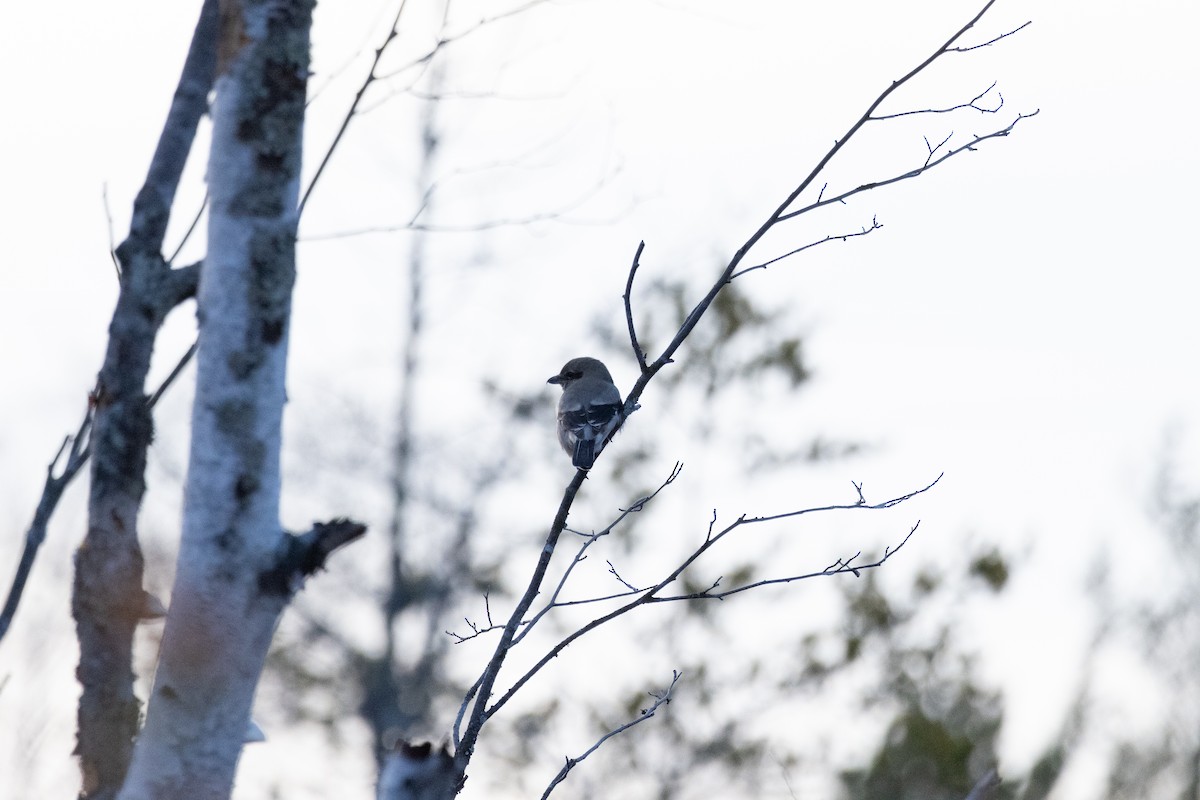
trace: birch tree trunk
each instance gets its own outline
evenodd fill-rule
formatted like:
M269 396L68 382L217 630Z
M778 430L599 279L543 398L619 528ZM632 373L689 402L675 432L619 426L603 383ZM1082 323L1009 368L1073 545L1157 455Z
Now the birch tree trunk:
M221 0L212 146L208 169L210 200L208 248L198 291L199 342L197 376L180 557L153 691L121 798L228 798L249 722L253 696L278 618L307 569L314 544L328 532L320 525L310 536L294 537L282 530L279 520L281 425L295 252L301 143L309 59L312 0Z

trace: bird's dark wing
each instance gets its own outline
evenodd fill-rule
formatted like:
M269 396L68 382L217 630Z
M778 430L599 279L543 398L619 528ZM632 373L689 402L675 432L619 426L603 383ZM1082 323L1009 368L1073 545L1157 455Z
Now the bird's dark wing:
M566 426L584 436L592 435L600 431L605 431L615 420L620 410L620 404L603 403L561 412L561 418Z

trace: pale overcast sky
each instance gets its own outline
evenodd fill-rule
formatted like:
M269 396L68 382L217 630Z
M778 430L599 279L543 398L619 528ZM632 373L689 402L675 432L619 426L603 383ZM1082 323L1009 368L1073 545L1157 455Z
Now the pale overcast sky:
M1072 689L1085 571L1102 543L1121 556L1123 584L1143 582L1152 563L1140 545L1152 472L1169 438L1192 487L1200 490L1200 386L1194 353L1200 343L1200 273L1194 235L1200 160L1195 143L1200 7L1192 1L999 0L971 43L1032 21L1033 25L992 48L954 56L895 98L890 111L958 103L995 81L1006 102L998 118L1041 109L1007 140L993 141L921 178L870 194L777 240L779 250L878 219L883 229L754 276L748 290L793 310L817 375L790 424L875 445L872 454L814 477L813 494L843 492L852 478L892 493L946 472L942 487L921 508L926 553L954 547L967 530L1033 557L1002 627L1044 650L1038 682L1061 701ZM457 257L494 263L461 285L431 287L432 302L467 309L484 302L496 312L485 330L451 311L442 321L450 369L502 370L512 384L538 384L587 343L592 314L617 313L626 269L638 240L646 240L645 274L716 269L886 84L905 73L968 19L978 3L868 0L839 3L598 2L555 2L459 43L446 82L461 98L448 104L447 184L432 223L462 225L566 209L563 218L462 239ZM0 486L0 581L6 589L49 457L77 419L101 359L116 290L103 195L119 242L175 84L199 3L120 2L7 5L0 13L0 80L6 112L0 131L0 221L7 263L0 273ZM398 243L395 235L325 236L404 222L413 212L414 100L380 90L343 145L303 221L291 376L293 403L319 405L296 390L332 381L352 382L386 408L394 382ZM325 147L395 4L371 1L319 6L314 34L315 70L306 167ZM52 598L28 619L51 620L62 642L36 644L59 661L62 686L70 686L73 659L65 587L83 519L77 485L42 554L34 597ZM921 157L921 131L945 135L941 117L926 126L870 131L833 164L832 181L885 177ZM1020 767L1045 743L1036 708L1045 695L1013 697L1009 754ZM0 652L0 681L27 668L19 649L38 638L21 617ZM997 646L989 672L1018 681L1031 677L1012 647ZM165 337L162 369L188 342L191 310L184 310ZM194 158L179 208L194 209L202 196L203 158ZM955 133L982 132L996 120L959 117ZM15 712L13 683L0 692L0 720ZM459 30L486 4L465 4L457 10ZM635 378L631 362L612 367L623 389ZM69 715L43 729L50 740L71 729ZM638 422L653 423L652 392ZM415 38L402 46L418 54L428 43ZM65 760L69 739L48 745ZM172 220L178 234L192 212Z

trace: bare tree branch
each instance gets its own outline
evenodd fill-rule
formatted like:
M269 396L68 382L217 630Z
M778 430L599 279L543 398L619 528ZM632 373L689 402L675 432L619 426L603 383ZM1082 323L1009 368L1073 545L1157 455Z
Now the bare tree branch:
M64 490L90 456L89 435L94 417L94 407L90 402L82 421L76 433L65 438L60 448L48 466L44 488L25 538L24 548L8 595L3 609L0 613L0 641L2 641L14 617L39 548L45 539L49 521ZM61 471L55 475L61 464Z
M844 559L840 558L829 566L819 571L783 577L760 580L721 592L713 591L720 582L720 578L707 590L680 595L653 598L650 602L670 602L682 600L714 599L721 600L730 596L769 585L785 584L818 577L842 574L852 574L859 578L861 571L880 567L900 551L908 542L919 526L918 520L897 545L886 547L882 556L870 563L862 564L853 563L861 556L861 552Z
M302 213L318 181L331 160L353 119L371 109L361 107L366 94L372 85L379 81L386 81L415 67L426 67L440 51L444 47L461 40L482 28L499 20L518 15L546 1L533 0L511 9L480 20L457 34L440 36L434 46L414 60L394 70L387 72L380 72L380 64L386 51L399 35L399 26L407 0L401 0L390 29L383 41L376 49L367 76L363 79L332 140L321 159L315 172L302 196L299 207ZM390 230L386 227L380 230L365 229L344 233L327 234L317 238L336 238ZM515 221L497 221L484 228L467 226L465 230L475 230L522 223ZM395 227L396 231L416 228L415 220L408 225ZM448 3L443 13L443 27L449 10ZM397 92L392 92L384 96L382 102Z
M501 228L527 226L540 222L563 221L563 217L596 196L597 192L607 183L607 179L601 179L575 198L564 205L551 211L535 213L523 216L499 217L472 223L452 224L441 224L418 222L417 218L426 210L428 200L440 185L442 181L433 181L421 204L409 221L390 225L378 225L304 236L302 240L306 242L336 240L368 235L393 233L404 231L435 233L460 233L479 232Z
M386 73L376 75L376 79L389 79L397 76L415 67L427 65L444 47L462 40L491 24L507 18L519 15L545 2L545 0L529 0L531 1L488 17L482 18L458 33L440 36L435 45L422 55L403 65Z
M924 114L940 114L951 113L958 110L969 108L976 110L983 114L994 114L1003 108L1004 102L1003 96L999 94L999 103L993 108L979 106L978 102L995 88L997 83L993 82L989 87L978 94L969 101L945 108L933 109L919 109L889 114L875 115L871 117L871 121L879 121Z
M104 184L102 188L102 201L105 214L107 229L109 248L109 255L114 267L115 273L119 283L121 271L121 266L116 254L116 245L112 214L108 199L107 184Z
M469 703L470 713L456 756L456 768L465 773L482 726L528 681L571 642L599 626L644 604L702 597L715 599L766 584L848 572L857 575L863 570L880 566L902 547L917 529L915 525L897 547L887 549L882 558L870 564L856 565L857 555L837 561L821 572L767 580L721 593L714 592L719 581L704 592L665 598L658 594L722 538L743 525L774 521L826 510L864 508L885 509L931 489L937 480L923 488L876 505L867 504L857 484L858 501L854 504L806 509L763 517L741 517L715 534L716 513L702 544L662 581L614 611L591 621L556 644L500 697L488 706L500 668L525 621L525 614L540 589L551 556L565 525L566 517L587 472L579 470L567 488L528 586L505 626L493 656L459 712L460 722ZM779 223L825 205L841 202L858 193L915 177L987 140L1008 135L1019 121L1037 113L1018 115L1009 125L988 133L975 135L963 145L947 148L949 137L934 146L925 141L928 153L922 166L884 180L868 184L826 198L824 185L814 203L796 210L788 211L846 144L892 94L944 54L973 48L956 48L954 44L976 24L995 2L989 0L977 14L923 61L880 93L848 131L844 134L736 252L704 297L699 301L655 360L649 363L636 334L632 310L632 288L645 243L638 245L627 279L624 300L631 345L641 373L624 402L622 418L605 440L606 445L638 406L640 396L657 373L669 363L721 291L735 277L833 239L865 235L879 227L878 221L856 233L825 238L753 267L738 269L752 248ZM986 113L990 110L976 105L982 94L962 106ZM568 572L587 549L586 542ZM561 584L549 606L557 604ZM617 576L628 589L632 585Z
M862 555L861 550L848 558L839 558L823 569L818 571L775 578L764 579L720 592L716 591L724 577L718 578L705 590L679 595L653 597L646 602L673 602L683 600L721 599L750 590L770 585L785 584L820 577L825 577L840 574L850 574L860 578L861 571L880 567L898 553L915 533L920 523L919 519L897 545L886 547L882 556L873 562L863 564L855 563ZM642 593L648 590L637 587L622 578L609 561L610 573L626 587L625 591L607 595L554 603L556 607L578 606L610 601Z
M332 141L325 152L299 203L299 212L302 214L310 196L350 125L367 90L380 77L377 73L380 61L388 47L399 35L399 24L408 0L401 0L390 29L383 42L376 50L368 74L357 91Z
M77 432L66 437L47 469L47 478L27 534L23 552L4 607L0 614L0 641L2 641L13 620L38 551L46 536L48 524L65 490L91 456L89 436L94 417L97 394L93 391L89 396L87 409ZM193 344L146 402L149 409L155 406L166 390L176 379L195 353L196 343ZM57 476L53 473L59 465L64 453L68 455Z
M138 710L131 688L127 641L137 620L132 599L141 596L141 556L137 541L136 517L144 489L145 451L152 427L149 410L191 357L193 346L153 397L143 396L150 349L163 318L178 302L194 293L198 267L172 270L160 252L175 192L212 82L212 55L200 41L204 30L210 51L215 40L216 0L206 0L173 105L145 182L136 199L129 236L121 247L122 285L108 353L89 412L74 439L69 436L48 468L47 482L26 542L30 567L61 492L89 456L93 423L98 453L94 469L88 538L77 562L75 608L82 651L79 675L85 691L80 708L80 753L88 796L106 797L124 774ZM567 487L528 586L503 629L493 657L464 702L459 719L468 722L453 763L461 775L473 753L480 729L548 659L586 632L642 604L689 599L719 599L757 586L877 567L905 545L917 527L874 564L856 565L857 554L810 575L770 579L721 592L712 591L675 596L658 595L714 544L738 527L832 509L886 508L932 488L937 483L878 505L857 504L807 509L760 517L742 517L714 534L715 517L703 542L671 575L627 605L571 634L489 707L495 684L506 654L552 608L569 604L559 599L571 570L584 559L587 548L655 495L644 498L583 544L545 607L527 621L525 617L541 589L553 553L586 473L579 470ZM993 0L921 65L890 86L743 246L652 364L636 338L631 303L632 286L644 245L638 247L626 285L625 301L630 339L642 373L625 402L626 418L656 373L668 364L721 290L732 279L829 241L865 235L881 226L876 222L858 232L826 237L752 267L738 268L748 253L775 224L868 190L912 178L990 139L1008 135L1019 121L1037 114L1020 114L1007 127L971 138L966 144L949 147L950 137L930 146L922 167L827 198L823 188L815 204L788 211L838 151L866 122L919 113L944 113L969 108L988 114L999 110L976 105L986 92L959 106L874 116L875 109L895 90L946 52L966 52L998 42L1015 30L973 47L952 46L993 5ZM266 587L289 591L296 580L319 568L331 551L362 535L362 525L337 519L289 541L279 575L263 574ZM396 38L405 0L401 0L391 31L376 52L371 68L299 203L301 212L373 82L397 74L377 71L385 49ZM680 675L676 673L669 687L641 717L609 732L578 758L569 759L544 796L606 740L649 717L666 701ZM2 639L29 573L24 556L0 622ZM439 48L496 19L515 14L540 3L536 0L485 21L455 37L443 39L415 65L431 60ZM109 708L108 717L84 718L92 691ZM115 636L96 629L96 621L118 622ZM630 592L639 592L610 566L610 571ZM65 452L68 456L60 474L53 475ZM488 608L488 630L495 628ZM137 310L149 319L134 319Z
M629 416L637 407L640 396L658 371L673 361L673 357L720 292L738 274L740 265L752 248L779 223L832 203L839 203L856 194L917 176L961 153L970 151L986 140L1007 136L1020 121L1038 113L1020 114L1007 126L983 135L976 135L965 144L947 151L940 157L933 160L931 153L922 166L881 181L865 184L832 197L825 197L825 185L821 190L816 201L800 209L788 211L800 196L807 190L852 137L866 124L873 119L876 111L892 94L948 52L976 49L1004 38L1000 36L987 43L969 48L955 48L955 43L978 23L996 0L990 0L970 20L929 56L899 79L894 81L875 98L856 122L834 144L809 172L737 251L709 290L688 315L674 336L652 363L646 364L631 324L631 346L641 367L641 374L626 399L623 417L605 441L611 441ZM638 263L636 258L626 290L632 286L632 275ZM644 244L639 244L639 257ZM627 307L627 318L632 315Z
M2 640L14 616L38 550L45 538L47 526L64 491L91 456L90 445L79 449L78 455L70 457L58 478L49 475L26 537L26 544L3 611L0 615L0 640ZM195 295L201 264L196 264L169 271L162 303L173 307ZM198 124L198 119L195 115L198 85L193 77L190 81L181 76L180 86L188 85L186 91L178 92L171 111L175 124L184 126ZM164 137L171 140L168 146L160 140L159 149L168 163L156 171L160 179L179 181L178 154L174 149L182 140L177 132L168 138L164 130ZM194 356L198 344L194 342L145 404L152 409ZM160 212L153 209L155 197L174 196L174 186L159 186L157 193L143 188L138 197L138 202L143 202L143 219L148 220ZM78 433L74 437L68 436L65 441L77 443L85 439L94 418L95 405L100 395L99 388L90 395L88 411ZM119 281L122 270L116 247L112 243L112 220L105 189L103 200L109 227L110 253ZM197 225L207 202L208 195L177 248L166 264L173 262ZM188 61L196 71L204 66L193 43L193 52L189 54ZM51 471L64 451L62 447L51 464ZM145 222L156 232L158 223ZM169 116L167 126L173 123ZM185 64L184 73L189 74Z
M282 596L290 596L296 592L304 580L324 568L326 561L332 553L363 536L367 530L367 525L344 518L338 518L325 523L315 523L311 529L303 534L284 537L277 563L269 570L262 572L258 579L260 589Z
M629 272L623 297L626 319L632 347L642 373L648 369L645 352L638 342L632 308L632 288L635 277L640 264L640 258L644 250L645 244L642 240L636 250Z
M577 766L608 740L625 731L653 717L660 707L667 704L671 701L674 687L682 676L678 671L673 671L672 681L666 689L660 692L652 692L648 694L654 698L654 702L649 708L641 709L638 717L612 729L602 736L585 751L577 757L567 758L563 767L550 783L542 795L542 800L546 800L552 792L567 776L570 771Z
M631 601L609 613L595 619L565 637L532 666L497 700L487 709L485 719L491 717L521 689L526 683L570 644L590 631L643 605L714 596L708 591L691 595L659 597L659 592L676 581L684 571L727 535L742 526L775 521L805 515L838 510L878 510L887 509L932 489L942 479L940 474L936 480L921 488L876 504L869 504L860 496L856 503L806 508L769 516L751 517L743 515L716 533L712 533L716 517L710 525L703 542L663 579ZM785 582L821 576L829 576L848 572L857 575L859 571L879 567L904 545L915 530L915 525L898 547L887 549L884 557L871 564L856 566L851 563L857 556L847 560L840 560L822 571L769 582ZM727 593L735 594L739 589Z
M966 47L954 47L948 48L948 52L968 52L985 47L989 46L1020 31L1031 24L1031 21L1027 21L1018 27L979 44ZM988 10L985 7L984 11Z
M465 730L457 744L455 756L455 768L463 775L472 756L482 727L486 720L487 703L491 696L496 679L524 617L539 592L558 540L565 527L567 516L575 497L587 476L587 470L579 469L567 487L526 589L505 626L492 657L489 661L473 693L469 693L464 705L473 701Z
M190 238L196 230L203 215L208 206L209 194L207 187L206 188L205 195L190 224L175 249L167 260L167 264L173 264Z
M731 281L749 272L760 269L764 269L789 257L832 241L847 241L848 239L867 235L883 227L874 216L870 226L865 226L858 231L848 233L828 235L822 239L796 248L781 255L759 264L739 270L730 276Z
M461 635L449 630L444 632L454 639L456 644L464 643L494 630L501 630L503 626L494 622L492 616L489 599L489 595L486 591L483 595L486 624L480 625L474 622L469 617L464 617L464 621L473 632L468 635Z
M668 478L651 494L638 499L627 509L623 509L617 519L604 529L587 537L572 563L568 566L551 599L531 620L520 619L513 628L527 628L520 635L512 634L507 645L505 654L521 640L532 626L553 608L571 604L558 602L557 599L574 567L583 560L585 551L596 541L610 532L618 524L631 514L641 511L645 505L678 477L683 465L677 461ZM485 670L463 699L453 729L453 739L457 750L462 751L461 723L489 672ZM490 608L487 608L488 627L482 627L467 621L474 633L465 636L446 631L460 643L467 641L501 627L492 623ZM498 647L489 663L489 668L495 659L504 657ZM514 618L503 626L506 633Z
M650 501L678 478L682 470L682 462L676 462L669 475L660 486L651 493L638 499L626 509L622 509L617 517L603 529L586 536L576 555L566 569L546 605L525 624L524 629L513 641L513 645L518 644L541 619L552 609L566 604L558 600L576 566L586 558L585 553L593 544L609 534L632 514L641 512Z
M895 183L917 177L960 154L974 151L981 143L993 139L1007 137L1019 122L1037 115L1039 110L1026 114L1018 114L1008 125L988 133L974 135L965 143L950 149L936 159L931 157L940 147L930 149L930 155L921 166L883 180L863 184L834 196L818 200L794 211L779 214L773 222L782 222L831 204L840 203L855 195Z
M461 736L462 724L469 710L474 708L472 702L476 697L486 674L486 672L480 676L466 693L458 711L456 717L452 731L456 752L461 748L462 734Z
M184 353L168 375L151 396L147 400L148 407L153 408L158 402L166 391L175 381L194 356L198 347L198 341L194 341Z
M551 211L499 217L482 221L456 224L424 222L420 221L426 214L443 188L454 180L512 166L531 156L544 153L549 144L562 136L557 135L548 140L536 143L509 160L495 160L449 171L436 178L425 177L420 202L406 221L393 224L374 225L322 233L305 235L302 240L306 242L335 240L375 234L386 234L406 231L436 233L454 233L477 232L507 227L524 226L546 221L564 221L564 217L596 196L608 183L612 173L606 171L595 181L567 202ZM570 221L574 224L587 224L574 221Z

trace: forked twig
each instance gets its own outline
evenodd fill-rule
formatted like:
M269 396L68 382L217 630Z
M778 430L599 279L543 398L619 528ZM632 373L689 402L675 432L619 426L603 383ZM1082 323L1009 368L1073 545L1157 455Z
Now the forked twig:
M773 515L754 517L743 515L714 534L711 522L703 541L663 579L624 605L582 626L550 649L496 701L487 709L485 718L490 718L520 690L528 681L572 643L589 632L639 607L656 603L700 599L721 599L721 595L713 591L719 580L705 591L674 596L660 596L660 592L672 584L693 564L725 537L740 527L830 511L847 510L881 510L890 508L931 490L941 480L940 476L922 488L875 504L866 503L861 497L854 503L812 507ZM791 582L804 579L848 573L858 575L861 571L880 567L905 545L917 529L914 525L898 546L887 548L883 556L870 564L856 565L852 563L857 556L841 560L818 572L767 581L771 583ZM732 590L724 594L735 594L743 590Z
M648 707L641 709L637 717L608 731L579 756L566 758L564 765L551 781L541 796L541 800L546 800L558 784L565 780L570 771L576 767L608 740L653 717L660 707L670 703L674 688L682 676L680 672L673 670L673 677L668 687L660 692L649 692L649 696L654 698L654 702Z

